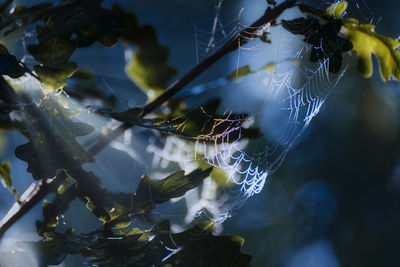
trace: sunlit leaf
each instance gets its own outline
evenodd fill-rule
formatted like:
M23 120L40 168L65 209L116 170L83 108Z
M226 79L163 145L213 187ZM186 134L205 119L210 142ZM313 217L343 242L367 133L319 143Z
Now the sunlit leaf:
M41 65L34 66L35 71L43 83L46 92L50 92L54 90L62 89L66 84L66 78L70 77L75 71L77 67L76 63L68 61L72 55L75 49L73 42L67 39L56 37L47 41L40 42L36 45L29 45L28 49L31 54Z
M132 53L132 57L129 63L126 65L125 70L128 76L139 88L145 92L147 92L150 90L154 92L154 93L147 94L153 98L160 94L166 89L171 78L175 75L176 71L172 68L166 65L167 53L167 49L164 47L154 47L155 51L141 51Z
M344 34L353 45L353 50L357 52L358 62L358 70L366 77L371 77L373 73L372 53L376 56L379 62L380 73L383 81L387 81L392 77L395 79L400 80L400 53L397 49L400 47L400 42L394 39L375 32L375 26L371 24L360 24L356 19L344 19L343 22Z
M118 16L122 21L120 31L122 39L125 43L130 43L135 45L139 48L135 51L131 51L131 59L125 67L125 71L129 78L142 90L147 93L150 98L153 98L166 89L171 79L176 73L175 69L168 65L168 61L169 49L159 43L155 30L149 25L139 25L136 19L132 14L125 12L122 8L114 4L113 9L114 14Z
M348 2L346 1L339 1L334 4L333 4L327 8L326 13L330 16L334 17L335 18L340 18L346 10L348 6Z
M66 84L66 78L67 78L73 75L77 67L76 62L68 62L68 63L54 67L40 66L38 65L34 66L34 70L44 84L45 92L50 92L53 90L58 90L63 88Z

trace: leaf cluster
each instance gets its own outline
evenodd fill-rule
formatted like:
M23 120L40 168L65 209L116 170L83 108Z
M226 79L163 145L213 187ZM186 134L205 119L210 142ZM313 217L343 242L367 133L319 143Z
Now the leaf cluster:
M339 36L339 32L342 26L341 21L334 19L321 26L319 19L312 17L307 18L298 18L290 21L282 20L282 26L287 30L294 34L304 35L305 37L304 41L312 45L310 56L310 61L313 62L329 60L329 71L332 73L338 73L342 65L342 53L349 51L354 48L350 41Z
M43 266L60 264L68 254L81 254L90 260L86 263L91 266L164 266L168 264L174 266L249 266L251 257L240 252L240 248L243 243L243 239L232 236L217 236L211 235L216 223L209 221L204 222L188 230L178 233L171 233L168 221L162 221L147 232L136 228L126 231L122 231L115 235L106 237L81 235L77 234L71 229L63 233L49 233L44 240L37 242L21 242L20 247L28 247L35 250L40 256L40 265Z
M355 51L358 59L358 69L363 76L370 78L373 73L372 55L375 55L379 63L380 74L383 81L385 82L392 78L400 81L400 53L398 49L400 46L400 42L393 38L375 32L375 25L360 23L356 18L349 18L344 16L348 5L348 1L339 1L329 6L325 11L316 9L302 3L299 6L301 11L313 17L300 18L290 21L282 21L283 27L295 34L302 34L306 36L305 41L313 45L310 60L313 61L327 58L330 59L330 71L336 73L340 67L342 58L341 53L348 51ZM322 26L319 26L319 21L315 18L319 18L328 22ZM318 42L322 43L319 46Z
M28 50L40 65L35 65L34 69L41 80L46 91L62 89L66 84L66 79L72 75L77 70L77 64L69 60L76 48L85 48L91 46L94 42L98 42L107 47L115 46L121 39L125 44L131 44L137 46L137 51L133 53L133 57L126 68L128 76L141 88L152 88L161 89L166 88L168 82L176 72L172 67L168 66L167 61L169 52L168 48L158 43L157 37L153 28L149 25L140 26L133 14L126 12L115 3L111 9L103 8L101 0L74 0L72 1L62 1L58 4L48 3L43 3L29 7L17 6L12 13L5 17L0 25L0 29L6 29L6 34L19 29L23 29L30 25L36 25L37 44L29 45ZM14 73L19 70L14 68ZM11 73L14 77L16 74Z
M164 203L170 199L181 196L187 191L199 186L202 182L211 173L211 168L204 170L197 169L186 176L181 170L161 180L153 180L147 175L143 176L136 192L133 196L121 193L117 194L107 193L106 205L111 204L110 220L106 220L101 230L87 235L77 234L72 228L64 233L55 232L55 226L58 222L56 218L66 210L68 198L75 198L73 191L74 186L70 184L64 185L65 190L59 190L58 194L66 196L63 200L57 195L52 204L48 203L43 207L45 222L37 222L37 227L47 225L40 229L44 239L37 242L24 242L20 243L21 248L28 247L38 253L41 266L61 263L70 254L80 254L90 260L86 263L95 266L163 266L168 263L174 266L249 266L251 257L240 252L240 248L244 241L240 237L232 236L213 236L212 232L215 226L215 222L207 221L181 233L171 233L168 221L161 221L151 229L144 231L138 228L115 231L121 228L125 228L130 225L130 220L154 209L156 204Z

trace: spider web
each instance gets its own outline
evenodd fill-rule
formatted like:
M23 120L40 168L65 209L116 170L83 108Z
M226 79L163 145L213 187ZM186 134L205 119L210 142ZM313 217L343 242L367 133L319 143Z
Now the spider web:
M275 37L271 34L272 43L276 42L276 56L269 65L273 68L262 68L238 79L221 78L182 92L179 96L194 94L200 95L208 90L228 87L223 97L240 97L249 82L253 83L263 93L262 102L255 111L248 112L249 117L238 116L231 110L235 108L226 104L222 113L225 118L211 119L206 122L212 125L210 132L203 132L191 141L178 136L168 136L162 146L153 141L146 150L154 155L153 166L169 167L171 163L178 164L181 169L190 172L201 165L198 161L203 161L224 173L226 178L225 184L218 183L213 177L207 178L202 187L188 192L185 196L187 211L185 223L192 223L198 215L203 215L221 222L228 218L252 196L261 192L268 178L277 170L284 160L288 152L295 148L307 128L346 71L345 65L338 74L330 74L328 58L315 63L309 63L309 56L312 46L302 42L301 37L290 35L277 26ZM251 45L239 48L238 62L244 57L257 57L270 48L258 40ZM250 141L242 131L245 124L254 124L262 130L264 138ZM219 46L215 39L219 25L219 16L215 16L210 38L205 51ZM222 125L227 128L222 132L214 131ZM267 24L259 35L269 31ZM218 1L216 11L220 8L222 1ZM246 26L240 23L239 29ZM201 48L202 42L196 41ZM298 44L294 50L293 43ZM227 91L231 96L226 96Z
M299 39L295 37L281 34L275 42L279 42L277 54L273 61L273 71L264 69L248 75L242 79L234 80L224 77L193 88L188 92L199 94L211 89L230 87L232 95L240 95L244 84L252 80L263 93L262 104L247 117L236 115L232 110L232 106L226 105L223 111L224 118L215 119L211 117L208 123L212 124L211 131L203 132L192 141L178 136L168 136L165 140L160 142L160 138L151 138L146 150L153 155L152 165L167 169L174 163L187 173L197 168L204 162L223 172L226 178L224 184L211 177L207 178L202 186L186 193L184 197L173 201L185 200L187 213L175 215L179 218L183 217L186 225L205 218L213 218L218 222L223 222L245 203L247 199L261 192L267 180L281 165L287 153L296 147L305 131L345 72L345 67L336 75L329 74L329 59L310 64L308 58L311 47L306 45L293 51L290 46ZM211 31L195 30L197 59L211 54L247 26L236 19L224 25L219 15L224 0L218 0L215 7L216 14L213 21ZM257 57L264 52L261 47L269 46L255 40L256 44L240 48L236 65L240 65L241 57ZM123 151L136 160L141 158L134 149L130 148L132 133L127 131L122 142L115 141L110 145L115 149ZM263 140L249 140L242 130L244 125L255 125L261 128L265 136ZM171 248L164 246L170 253L163 260L179 252L180 248ZM171 215L157 210L153 213L161 217L171 217ZM222 125L227 128L221 133L216 134L214 130ZM181 224L173 224L173 230L179 232L182 228ZM134 219L137 224L146 223L146 221ZM159 177L166 177L161 169ZM221 223L215 231L222 231ZM268 26L262 30L268 32ZM61 224L66 224L63 219Z
M220 13L225 0L216 0L215 7L215 15L212 21L211 29L207 30L194 26L194 35L196 50L196 61L198 64L201 60L215 52L224 45L226 41L231 39L241 32L244 28L240 21L240 12L237 17L226 23L223 22Z

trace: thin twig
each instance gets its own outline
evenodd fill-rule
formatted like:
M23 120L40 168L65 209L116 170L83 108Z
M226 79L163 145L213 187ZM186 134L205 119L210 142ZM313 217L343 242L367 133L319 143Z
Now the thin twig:
M194 68L179 80L174 83L161 95L153 101L147 104L143 109L138 119L144 117L158 108L166 102L177 93L220 59L224 56L245 44L254 37L254 32L267 23L275 21L285 10L294 6L299 0L288 0L272 9L268 7L263 16L236 36L230 40L221 48ZM21 204L16 203L9 211L5 217L0 222L0 237L19 219L23 216L45 197L49 193L51 188L59 185L65 178L65 172L62 172L54 178L56 179L41 181L38 183L33 183L23 194L24 198ZM110 143L133 125L128 123L124 123L116 129L112 131L106 136L102 136L96 137L96 142L89 150L90 155L96 155Z

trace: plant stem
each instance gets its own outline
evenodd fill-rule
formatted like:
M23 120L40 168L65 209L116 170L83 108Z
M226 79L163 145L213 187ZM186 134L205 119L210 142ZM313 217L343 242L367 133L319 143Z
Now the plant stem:
M231 52L234 51L254 38L254 34L259 28L268 23L275 21L285 10L294 6L299 0L287 0L272 9L268 7L263 16L236 36L230 40L221 48L190 71L180 79L174 83L161 95L153 101L147 104L143 109L138 119L144 117L158 108L166 102L177 93L220 59ZM32 183L30 187L26 190L22 196L27 196L22 200L21 204L15 203L4 218L0 222L0 237L16 222L45 197L49 193L51 188L58 186L66 177L64 170L52 180L45 180L38 183ZM125 123L105 136L103 135L96 137L95 143L88 151L92 156L98 153L129 128L133 127L133 124ZM13 1L5 1L4 5Z

